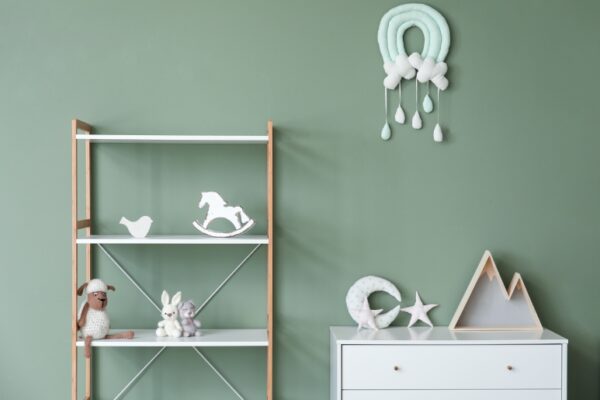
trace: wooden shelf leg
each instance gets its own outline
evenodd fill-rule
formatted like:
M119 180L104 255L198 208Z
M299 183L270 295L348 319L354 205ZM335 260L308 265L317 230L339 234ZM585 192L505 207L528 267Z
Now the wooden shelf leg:
M273 181L274 177L273 164L274 153L273 152L273 122L269 119L267 127L268 140L267 149L267 222L268 239L267 254L267 330L268 338L267 361L267 400L273 400L273 348L274 344L273 339L274 324L273 305L273 249L274 245L273 196Z
M78 222L78 153L76 136L79 129L84 130L89 134L93 131L90 125L78 120L74 119L71 125L71 178L72 182L71 205L72 233L72 280L71 284L72 298L72 304L71 311L72 315L71 328L71 400L77 400L78 390L78 374L77 355L78 353L76 345L77 337L77 315L78 301L76 292L78 287L78 246L77 248ZM90 157L91 151L89 142L87 142L85 149L85 197L86 205L85 207L86 219L90 220L91 216L91 161ZM85 366L86 373L85 380L86 387L85 392L86 398L89 398L91 394L91 363L89 359L86 359ZM86 280L89 280L91 276L91 247L87 244L86 251ZM91 223L86 228L87 233L91 234Z
M85 218L91 221L91 145L90 141L86 141L85 144ZM91 399L92 381L92 357L85 359L85 399L87 400ZM86 269L85 276L86 281L92 280L91 249L91 244L86 244L86 252L85 265ZM91 224L86 228L86 233L88 237L92 235ZM91 351L93 356L94 351L92 347Z
M72 314L71 329L71 400L77 400L77 349L76 345L77 335L77 296L76 294L78 281L77 272L77 260L78 258L76 241L77 235L77 147L76 137L77 131L77 121L73 119L71 133L71 168L72 190L71 196L72 204L72 266L72 280L71 284L72 302L72 306L71 310Z

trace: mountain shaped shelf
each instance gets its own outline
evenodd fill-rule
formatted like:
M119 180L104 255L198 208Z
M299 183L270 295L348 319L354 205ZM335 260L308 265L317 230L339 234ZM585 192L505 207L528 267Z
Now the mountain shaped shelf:
M503 282L491 253L486 250L465 293L451 322L449 328L455 330L538 330L543 329L520 273L515 273L507 289Z

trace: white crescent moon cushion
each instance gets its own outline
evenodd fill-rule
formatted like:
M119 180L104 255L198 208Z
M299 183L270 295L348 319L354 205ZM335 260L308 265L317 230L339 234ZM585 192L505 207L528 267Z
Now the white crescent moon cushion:
M394 284L387 280L376 276L366 276L356 281L350 288L347 293L346 299L346 303L348 311L353 320L357 323L360 321L358 315L364 302L372 293L381 291L389 294L401 303L401 296L399 290ZM376 323L379 328L387 328L397 317L401 308L399 305L386 313L376 316Z

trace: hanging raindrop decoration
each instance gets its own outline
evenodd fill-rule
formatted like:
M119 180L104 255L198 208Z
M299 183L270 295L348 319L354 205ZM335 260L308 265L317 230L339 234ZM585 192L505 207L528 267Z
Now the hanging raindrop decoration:
M385 102L384 100L385 116L385 123L382 129L381 134L381 138L386 141L390 139L391 135L391 129L388 122L387 118L388 98L387 88L384 88L384 94Z
M425 97L424 98L422 106L423 106L423 110L427 113L431 113L433 110L433 102L431 99L429 91L430 89L429 80L427 83L427 93Z
M403 109L402 108L401 104L402 92L400 84L398 87L399 99L398 107L395 114L395 120L400 124L404 124L405 122L405 114ZM386 108L386 113L387 111L387 106Z
M443 141L443 133L439 124L440 114L439 116L439 111L438 109L437 118L437 122L434 129L433 136L434 141L438 143ZM437 93L437 97L438 105L439 105L440 90L438 87Z
M386 121L381 135L382 139L387 140L391 137L391 131L387 118L387 91L399 88L399 104L395 116L395 120L402 125L405 121L405 116L401 101L401 89L402 79L409 80L416 77L416 89L417 99L416 110L412 120L412 127L419 130L422 126L422 121L419 113L418 100L418 83L427 83L427 92L422 105L424 113L432 113L434 105L429 93L429 82L433 83L437 89L437 123L434 129L434 140L440 143L443 139L443 134L439 122L439 114L440 110L439 93L448 87L448 81L445 75L447 71L447 65L444 61L448 53L450 42L450 33L446 20L438 11L424 4L411 3L398 6L388 11L381 20L378 31L378 41L380 50L384 63L383 67L386 74L383 84L385 88L385 111ZM404 33L413 26L418 28L423 32L424 44L421 54L415 52L408 56L404 48Z

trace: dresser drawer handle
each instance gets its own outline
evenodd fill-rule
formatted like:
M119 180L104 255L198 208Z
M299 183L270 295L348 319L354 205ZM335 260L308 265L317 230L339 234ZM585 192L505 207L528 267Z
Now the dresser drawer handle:
M507 365L506 367L508 371L512 371L513 370L513 366L511 365Z
M393 367L394 371L400 371L400 367L396 365L396 366Z

